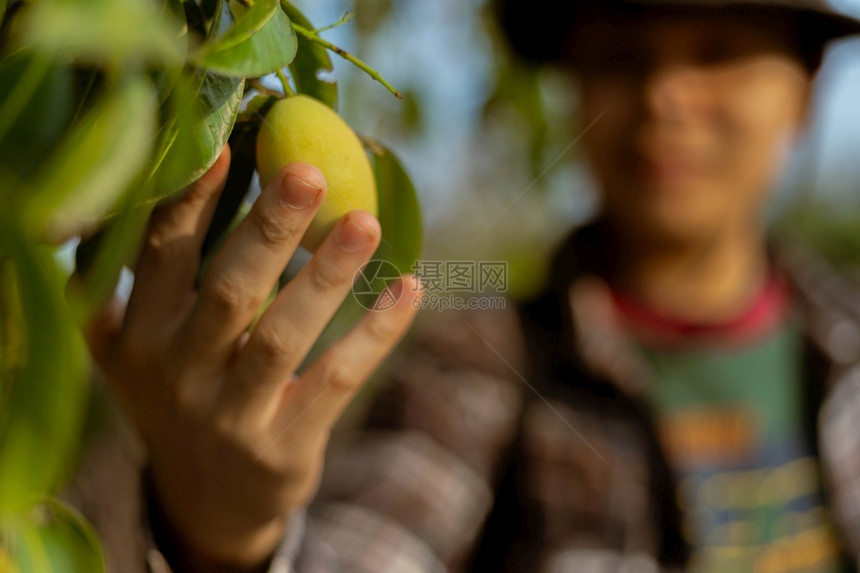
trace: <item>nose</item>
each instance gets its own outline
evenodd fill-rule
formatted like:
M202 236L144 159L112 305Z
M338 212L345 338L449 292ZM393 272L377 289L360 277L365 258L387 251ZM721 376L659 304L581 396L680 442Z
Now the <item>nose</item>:
M693 66L685 63L666 63L668 64L655 65L645 74L643 86L643 99L648 112L656 119L672 121L677 121L685 119L698 110L704 102L706 92L704 88L702 73Z

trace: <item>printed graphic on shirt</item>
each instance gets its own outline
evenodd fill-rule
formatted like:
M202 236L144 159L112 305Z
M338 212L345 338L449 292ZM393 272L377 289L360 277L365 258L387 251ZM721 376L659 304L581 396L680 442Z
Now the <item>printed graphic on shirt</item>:
M691 572L700 573L739 571L758 573L827 573L841 571L838 546L829 514L823 503L818 464L803 422L800 333L794 320L787 323L756 343L742 347L701 345L693 348L643 349L644 354L654 369L655 379L650 395L663 444L679 480L678 498L684 521L684 533L695 549Z
M663 442L680 475L678 499L683 513L685 538L698 548L690 570L697 572L747 571L767 573L839 571L839 548L835 541L829 517L821 502L821 487L816 459L788 441L757 448L749 413L745 408L683 411L675 421L671 414L663 417L662 436L672 436ZM724 427L715 424L716 419L728 421Z

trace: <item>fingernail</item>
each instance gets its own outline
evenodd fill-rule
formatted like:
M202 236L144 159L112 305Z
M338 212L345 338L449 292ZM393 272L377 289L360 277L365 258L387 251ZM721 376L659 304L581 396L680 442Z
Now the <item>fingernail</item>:
M340 226L337 237L337 242L343 251L350 252L356 252L362 250L369 245L380 233L377 220L368 214L362 214L354 212L349 214Z
M322 191L320 187L291 173L286 173L281 183L281 199L282 203L291 208L297 210L302 210L313 204Z

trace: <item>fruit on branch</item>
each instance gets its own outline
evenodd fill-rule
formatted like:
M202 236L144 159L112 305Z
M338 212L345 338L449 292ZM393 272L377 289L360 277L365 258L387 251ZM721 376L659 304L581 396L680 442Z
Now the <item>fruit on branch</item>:
M351 210L360 209L377 215L377 195L373 172L360 140L348 125L331 108L308 96L298 95L285 98L275 103L266 116L259 130L256 148L257 164L261 185L265 187L285 165L294 162L305 162L319 169L327 182L327 192L323 203L301 242L304 248L314 252L342 216Z

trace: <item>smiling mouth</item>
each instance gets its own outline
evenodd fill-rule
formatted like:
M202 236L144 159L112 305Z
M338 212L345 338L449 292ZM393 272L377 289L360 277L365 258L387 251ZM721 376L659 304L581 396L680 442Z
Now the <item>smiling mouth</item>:
M702 177L705 172L702 161L696 159L686 152L662 152L658 154L637 154L635 158L636 172L638 176L655 183L681 183Z
M698 171L692 163L687 161L676 159L661 159L657 160L651 159L643 159L640 163L640 170L648 177L661 180L668 179L675 179L692 176Z

